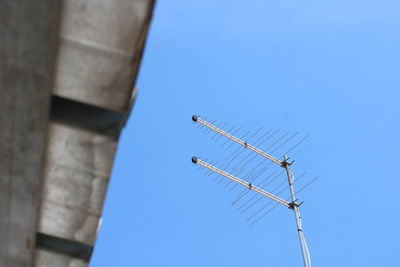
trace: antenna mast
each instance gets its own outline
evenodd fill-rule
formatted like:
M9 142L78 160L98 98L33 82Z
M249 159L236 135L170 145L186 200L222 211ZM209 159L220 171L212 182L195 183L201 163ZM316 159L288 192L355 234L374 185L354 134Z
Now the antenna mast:
M196 157L192 157L192 163L200 165L218 174L227 178L236 183L256 192L257 193L293 210L296 222L299 239L304 263L304 267L311 267L311 261L306 241L304 236L299 208L302 203L297 203L293 184L294 182L294 176L291 171L290 167L294 161L289 162L289 157L285 154L283 161L277 159L242 140L225 131L202 119L193 114L192 118L193 122L198 123L219 134L237 143L245 148L250 150L256 153L281 167L285 169L291 196L291 202L289 202L263 190L263 189L253 185L249 182L243 180L212 165Z

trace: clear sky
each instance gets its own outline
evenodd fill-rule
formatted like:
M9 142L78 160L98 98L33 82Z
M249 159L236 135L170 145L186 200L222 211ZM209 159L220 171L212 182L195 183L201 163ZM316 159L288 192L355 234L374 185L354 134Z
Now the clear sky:
M279 129L279 134L299 132L299 137L310 133L309 138L289 156L296 160L292 170L297 174L307 171L303 184L317 175L321 177L299 195L305 233L314 267L398 266L400 216L398 211L400 178L397 168L399 164L400 64L400 1L311 0L307 1L281 0L209 0L159 0L156 6L137 85L140 91L128 123L121 137L105 206L103 223L91 264L95 267L125 266L156 267L217 267L262 266L285 267L303 266L293 213L285 207L279 207L251 227L246 219L252 212L239 213L231 203L240 191L231 192L192 165L190 159L194 155L223 163L230 153L191 123L191 114L197 114L255 132L260 127ZM266 148L273 140L267 140L260 148ZM273 168L262 175L271 174Z

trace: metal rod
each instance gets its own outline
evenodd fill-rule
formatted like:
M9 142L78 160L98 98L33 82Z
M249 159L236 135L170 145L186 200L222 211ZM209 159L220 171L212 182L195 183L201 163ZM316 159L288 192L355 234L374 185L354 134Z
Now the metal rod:
M250 133L250 131L248 131L243 135L242 135L241 139L243 139L246 135ZM232 143L224 150L227 150L235 144L233 143Z
M250 217L248 220L255 216L256 215L271 204L274 201L271 201L265 205ZM269 213L272 210L270 209L265 213L260 216L249 225L252 225L259 220ZM279 185L269 192L273 193L284 184L288 181L282 181ZM304 176L305 172L304 172L299 176L298 176L294 182L297 182ZM278 195L284 191L289 187L287 185L286 187L279 191L279 192L275 194ZM288 201L292 198L290 197L287 199L286 200ZM262 197L261 195L259 199L263 198ZM297 194L299 192L298 190Z
M225 177L245 187L269 198L289 208L291 207L291 203L288 202L276 196L265 191L258 187L252 185L252 184L242 180L234 176L215 167L201 160L196 157L192 157L192 161L194 164L198 164Z
M292 201L291 203L291 207L290 207L294 212L295 217L296 221L298 234L302 253L304 265L306 267L311 267L309 264L309 256L307 252L307 247L305 239L303 232L301 218L299 210L299 206L300 205L296 204L296 200L295 193L293 185L293 178L291 174L290 168L290 164L291 164L288 160L288 159L287 155L284 156L283 167L285 168L286 172Z
M216 137L215 142L217 142L221 137L222 136L217 133L218 137ZM223 129L229 124L227 123L226 123L219 128Z
M281 175L283 173L279 173L279 174L275 176L275 177L268 181L268 183L267 183L261 187L263 189L269 185ZM253 197L249 199L243 204L238 208L236 210L238 211L245 206L252 200L254 199L256 195L253 196ZM257 203L262 197L261 195L260 198L251 204L244 210L240 213L242 214L246 211L251 207ZM261 186L266 180L265 178L258 186Z
M218 133L239 144L268 159L282 167L283 166L281 161L262 151L244 141L241 140L231 134L228 133L201 119L196 116L192 116L193 121L197 122Z
M251 225L249 226L253 225L261 219L266 215L269 213L278 206L280 205L278 204L277 204L274 206L261 216L249 224ZM272 203L271 201L270 203Z

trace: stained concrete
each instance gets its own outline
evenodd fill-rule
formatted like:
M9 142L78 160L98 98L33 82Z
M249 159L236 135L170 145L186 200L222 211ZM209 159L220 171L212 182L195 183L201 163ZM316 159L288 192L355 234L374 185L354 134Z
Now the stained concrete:
M0 267L48 266L57 267L78 267L87 266L96 239L104 201L120 132L131 109L135 94L134 86L154 4L154 0L73 0L55 1L51 0L29 1L0 0L0 214Z
M96 232L101 213L116 148L116 141L109 137L100 135L89 131L64 125L59 123L50 122L49 141L46 166L44 172L44 185L42 197L42 206L38 232L58 237L93 245L96 238Z
M41 196L42 170L46 148L46 136L54 69L55 52L58 45L58 23L60 2L51 0L30 1L1 0L0 5L0 154L0 267L19 267L32 266L35 244L37 213L38 205Z
M146 0L90 0L66 0L62 15L60 34L59 58L56 69L57 73L54 91L56 95L112 110L124 112L129 111L134 82L141 57L144 41L147 31L147 26L151 17L152 1Z

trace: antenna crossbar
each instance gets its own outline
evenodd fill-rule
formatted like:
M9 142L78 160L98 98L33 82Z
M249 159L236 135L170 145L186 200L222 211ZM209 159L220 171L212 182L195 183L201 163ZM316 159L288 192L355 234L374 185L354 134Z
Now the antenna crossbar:
M267 192L260 188L255 186L250 183L245 181L217 168L216 167L201 160L193 156L192 161L193 163L198 164L210 170L231 180L245 187L273 200L289 208L293 208L293 203L290 203L272 194Z
M216 132L237 143L248 149L249 149L258 154L277 164L282 167L284 166L282 162L281 161L266 153L249 144L245 141L239 139L231 134L226 132L221 129L202 119L197 116L193 115L195 116L192 116L192 120L199 123Z

